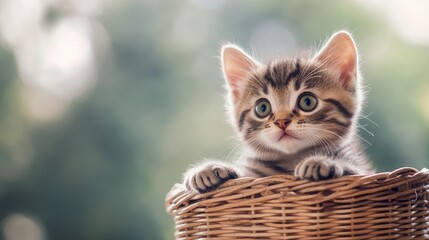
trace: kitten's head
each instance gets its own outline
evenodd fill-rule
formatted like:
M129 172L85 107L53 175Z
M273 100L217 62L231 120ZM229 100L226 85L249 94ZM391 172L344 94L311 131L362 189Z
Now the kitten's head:
M331 148L336 148L346 143L355 130L356 121L361 108L362 96L360 85L358 66L358 56L355 44L349 33L342 31L333 35L319 52L312 58L290 58L278 59L265 64L258 62L235 45L227 45L222 48L222 66L228 89L228 105L232 123L241 138L253 151L272 151L285 154L291 154L310 147L319 145Z

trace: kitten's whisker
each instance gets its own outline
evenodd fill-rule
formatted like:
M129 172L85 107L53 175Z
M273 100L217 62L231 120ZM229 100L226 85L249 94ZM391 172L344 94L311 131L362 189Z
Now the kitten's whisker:
M243 142L239 144L231 150L227 156L226 161L230 160L229 159L229 158L233 152L234 151L239 147L244 144L243 143Z
M361 126L358 122L357 124L358 128L362 129L363 130L369 134L373 137L375 136L373 133L368 130L362 125Z
M342 126L335 126L341 128L346 129L347 132L353 134L353 135L358 137L362 140L364 141L371 146L373 145L367 140L365 138L354 132L350 131L350 129Z
M265 150L265 147L260 140L256 137L252 137L247 140L245 148L243 148L241 152L247 151L246 150L251 148L255 148L256 151L260 151Z
M307 139L307 137L313 140L315 140L318 145L322 145L320 146L325 150L327 151L325 152L330 152L329 149L329 148L326 143L321 139L323 138L317 137L319 136L313 134L313 135L309 133L305 133L303 134Z
M322 73L329 70L327 69L322 69L322 65L318 65L320 66L317 66L304 76L302 82L306 81L308 79L305 79L313 76L319 73ZM304 70L305 73L308 70L309 66L307 66Z
M320 75L314 75L312 76L311 76L302 80L301 82L305 82L312 79L319 78L322 76Z
M362 114L361 113L359 117L362 118L363 118L374 124L375 126L379 127L379 125L368 117L374 113L372 112L366 115Z
M325 139L317 135L313 135L313 137L317 138L315 139L321 139L319 140L323 142L327 144L325 145L329 145L334 149L338 148L337 147L331 140L327 138ZM326 149L327 153L329 153L332 151L329 151L328 147L330 146L327 146Z
M342 144L347 144L347 143L343 137L339 135L334 132L329 130L316 128L306 127L306 129L308 129L318 131L329 133L333 135L338 137L340 140ZM354 152L357 152L356 147L357 146L351 145L351 148L352 146ZM368 143L370 144L369 141ZM349 130L348 128L347 130Z

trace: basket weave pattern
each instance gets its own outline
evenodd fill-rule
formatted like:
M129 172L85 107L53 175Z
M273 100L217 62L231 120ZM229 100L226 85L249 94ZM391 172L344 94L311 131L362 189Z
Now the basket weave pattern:
M173 215L176 226L175 233L176 239L323 239L429 239L429 173L425 171L418 171L412 168L402 168L395 171L365 176L348 176L330 180L313 182L304 180L299 180L292 176L286 175L280 175L257 179L251 178L242 178L228 181L216 190L205 194L199 194L185 190L181 184L176 184L166 197L166 207L168 212Z

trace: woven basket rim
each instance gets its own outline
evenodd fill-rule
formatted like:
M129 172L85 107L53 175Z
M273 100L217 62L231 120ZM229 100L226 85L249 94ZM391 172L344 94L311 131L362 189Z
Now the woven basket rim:
M176 184L166 196L166 210L172 215L175 222L175 237L179 240L214 239L258 239L271 240L286 239L295 240L302 239L327 240L334 239L355 240L378 239L429 239L429 170L425 169L419 171L413 168L402 168L389 172L368 175L346 176L335 179L320 181L301 180L289 175L278 175L261 178L240 178L228 181L213 191L201 194L185 189L182 184Z
M358 187L370 184L374 187L374 191L399 185L411 180L416 181L421 181L427 183L424 187L429 188L429 170L424 168L420 171L414 168L408 167L403 167L390 172L383 172L367 175L360 175L344 176L339 178L319 181L300 180L291 175L276 175L260 178L244 177L227 181L215 190L207 193L200 193L186 189L182 184L176 183L167 194L165 201L165 206L168 213L174 215L180 215L203 205L210 205L210 201L217 201L221 198L225 198L243 190L255 188L255 193L258 191L266 195L270 194L269 189L258 188L258 186L273 186L281 184L287 184L291 190L299 192L305 195L330 191L334 188L337 191L346 192L349 190L356 190ZM325 197L319 196L321 202L338 196L332 193ZM245 197L244 195L237 197Z

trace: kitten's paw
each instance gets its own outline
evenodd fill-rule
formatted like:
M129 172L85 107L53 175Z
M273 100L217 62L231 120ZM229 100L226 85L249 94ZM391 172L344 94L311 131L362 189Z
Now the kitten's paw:
M298 164L295 169L294 174L301 179L316 180L322 180L336 178L344 175L344 169L339 165L328 158L321 156L316 156L305 159Z
M210 163L203 164L195 167L189 170L185 174L184 179L184 183L185 187L189 190L194 190L202 193L214 190L216 188L220 185L228 180L238 178L238 175L235 170L231 167L225 164L218 163L214 163L210 162Z

